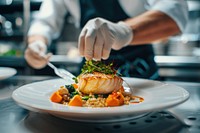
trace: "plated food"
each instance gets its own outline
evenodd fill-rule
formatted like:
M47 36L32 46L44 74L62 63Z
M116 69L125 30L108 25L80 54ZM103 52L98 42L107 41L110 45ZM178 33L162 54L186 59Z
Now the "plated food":
M132 96L132 94L125 91L123 85L123 80L121 77L113 67L113 64L109 64L107 65L100 61L96 61L90 60L91 61L86 61L85 64L82 69L82 73L75 79L75 83L61 86L58 90L51 95L50 99L53 103L54 102L70 106L94 107L108 107L126 105L133 103L140 103L144 101L145 100L141 97L136 96Z
M17 104L24 108L34 112L45 113L51 114L57 117L70 120L89 122L116 122L123 121L132 120L146 114L146 113L158 111L173 107L182 103L186 101L189 97L189 93L183 88L175 85L157 81L149 80L145 79L135 78L122 77L124 81L128 83L133 92L131 91L132 95L143 97L144 101L140 103L135 104L129 103L129 105L125 105L112 107L75 107L53 102L50 99L51 95L55 92L62 86L68 85L74 83L70 81L71 80L66 81L60 78L41 81L36 82L27 84L20 87L13 91L12 97ZM130 88L125 86L128 86L123 83L124 88L126 93L126 90ZM137 100L133 100L133 102L137 102Z

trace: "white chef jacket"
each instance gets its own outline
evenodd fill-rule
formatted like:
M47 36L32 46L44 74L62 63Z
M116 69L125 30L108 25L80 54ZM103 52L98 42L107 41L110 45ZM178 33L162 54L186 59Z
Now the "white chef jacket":
M59 35L63 26L64 20L66 14L69 13L73 16L75 21L75 24L78 28L80 25L80 19L81 15L80 10L80 5L79 0L44 0L41 6L39 13L36 18L32 23L29 30L28 35L28 36L33 35L40 35L45 36L48 40L48 42L51 42L51 40L57 38ZM183 32L187 22L188 16L188 8L187 4L185 0L118 0L122 8L127 15L131 17L134 17L143 13L146 11L151 10L157 10L162 12L166 14L172 18L177 24L181 31L182 32Z

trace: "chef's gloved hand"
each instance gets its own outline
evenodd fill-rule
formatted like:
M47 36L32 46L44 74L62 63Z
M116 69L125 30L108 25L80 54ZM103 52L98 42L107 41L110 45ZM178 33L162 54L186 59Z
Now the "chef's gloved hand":
M96 18L87 22L87 23L82 30L79 37L79 42L78 46L80 54L80 55L85 57L87 61L88 60L93 59L97 60L106 59L109 57L111 49L118 50L128 45L132 40L133 36L133 32L131 28L123 22L113 23L109 21L102 18Z
M29 44L25 52L25 58L29 65L36 69L40 69L46 66L48 62L51 55L50 53L46 54L47 49L47 45L42 41L38 41L40 40L36 41L35 41Z

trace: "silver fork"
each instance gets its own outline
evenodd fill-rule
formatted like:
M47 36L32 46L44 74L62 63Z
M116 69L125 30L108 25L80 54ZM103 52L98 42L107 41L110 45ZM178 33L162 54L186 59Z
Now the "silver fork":
M68 80L73 81L75 81L72 79L76 77L73 75L73 74L66 70L61 68L58 68L49 61L48 61L47 65L54 70L55 74L60 77L67 81L70 81ZM46 59L44 54L40 54L41 58L42 57L45 61Z
M48 62L47 65L53 69L56 75L68 81L70 80L71 81L75 81L72 79L76 77L73 75L73 74L66 70L61 68L58 68L50 62Z

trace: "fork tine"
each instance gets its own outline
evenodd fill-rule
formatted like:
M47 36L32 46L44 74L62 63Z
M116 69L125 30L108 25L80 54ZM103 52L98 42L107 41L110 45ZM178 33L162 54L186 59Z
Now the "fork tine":
M73 80L72 78L76 77L75 76L66 70L64 69L59 69L51 63L49 62L46 64L53 69L56 75L66 80L70 80L68 79ZM71 78L68 78L69 77Z

